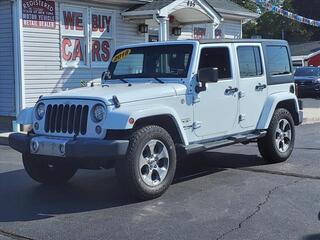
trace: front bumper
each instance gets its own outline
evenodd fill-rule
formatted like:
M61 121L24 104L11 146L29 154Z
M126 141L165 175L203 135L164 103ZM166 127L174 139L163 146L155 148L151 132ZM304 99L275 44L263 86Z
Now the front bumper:
M88 139L84 139L80 138L76 139L47 137L45 136L27 135L18 133L14 133L9 136L9 146L19 152L25 154L30 154L42 156L47 156L60 159L62 158L68 161L72 161L75 163L83 163L86 165L92 163L95 165L109 165L116 160L124 157L128 147L129 141L125 140L110 140Z
M318 95L320 92L320 84L316 84L312 85L298 85L298 94L303 95L311 96Z

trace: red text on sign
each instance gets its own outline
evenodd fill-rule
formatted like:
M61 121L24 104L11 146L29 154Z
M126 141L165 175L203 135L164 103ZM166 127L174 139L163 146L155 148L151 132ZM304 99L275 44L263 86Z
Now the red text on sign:
M93 14L92 17L92 30L93 32L97 32L98 31L103 32L105 31L110 32L110 28L111 22L112 17L110 16L99 15Z
M64 25L66 30L74 30L74 29L82 31L83 29L83 15L81 12L77 12L63 11Z
M64 61L68 62L70 61L74 61L78 60L83 61L83 55L84 57L83 49L81 45L81 39L76 39L72 40L68 38L64 38L62 41L61 48L61 55ZM95 62L105 62L109 61L110 57L110 45L108 41L106 40L102 41L94 40L92 42L92 61Z
M72 41L68 38L64 38L62 41L61 52L62 56L65 61L74 61L78 59L81 61L83 61L83 54L81 46L81 40L79 39L75 39L74 44L74 46L73 46ZM73 48L73 51L68 50L71 49Z
M108 41L102 41L101 45L99 40L93 40L92 45L92 61L97 61L101 62L102 61L106 62L109 60L110 56L110 46Z

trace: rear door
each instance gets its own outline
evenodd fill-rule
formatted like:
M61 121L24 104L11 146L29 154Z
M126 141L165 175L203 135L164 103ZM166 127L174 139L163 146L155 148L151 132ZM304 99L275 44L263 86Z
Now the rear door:
M239 107L240 111L239 118L240 127L248 130L255 129L259 119L265 103L267 96L267 83L266 72L261 44L257 43L256 44L250 43L240 43L235 45L237 54L238 67L239 89Z

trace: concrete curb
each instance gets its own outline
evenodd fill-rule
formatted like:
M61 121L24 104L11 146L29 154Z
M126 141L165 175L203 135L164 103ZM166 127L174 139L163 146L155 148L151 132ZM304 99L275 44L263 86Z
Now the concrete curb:
M303 124L310 124L319 123L320 121L320 108L305 108L304 111L304 119Z

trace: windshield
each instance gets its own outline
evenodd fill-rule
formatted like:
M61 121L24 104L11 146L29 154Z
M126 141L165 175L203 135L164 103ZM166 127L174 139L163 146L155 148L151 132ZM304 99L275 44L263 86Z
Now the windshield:
M295 74L295 76L320 76L320 68L297 68Z
M177 45L163 45L140 47L121 49L117 50L115 53L108 70L107 79L140 78L155 78L153 77L162 78L183 78L187 77L188 73L193 49L193 45L189 44L181 44Z

